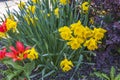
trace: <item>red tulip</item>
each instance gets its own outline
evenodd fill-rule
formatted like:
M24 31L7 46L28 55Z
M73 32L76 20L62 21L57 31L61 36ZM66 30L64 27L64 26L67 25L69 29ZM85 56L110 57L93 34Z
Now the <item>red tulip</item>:
M1 50L0 51L0 60L4 58L6 53L6 48L5 48Z
M0 32L6 32L7 31L6 24L6 20L5 23L4 21L0 27Z
M17 61L22 60L27 58L27 53L25 51L29 49L31 47L27 46L26 49L24 45L22 42L18 41L16 43L16 48L12 46L10 46L10 48L11 52L6 53L6 56L13 59L13 61Z

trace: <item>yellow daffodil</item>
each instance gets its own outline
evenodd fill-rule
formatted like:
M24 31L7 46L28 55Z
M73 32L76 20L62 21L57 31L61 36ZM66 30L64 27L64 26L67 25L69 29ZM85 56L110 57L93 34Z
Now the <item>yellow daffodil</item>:
M6 33L0 32L0 38L2 38L6 37Z
M35 22L39 20L38 19L37 17L33 18L30 18L31 23L35 26Z
M74 23L70 25L71 30L73 31L74 35L82 38L83 35L82 35L84 31L84 27L79 20L77 23Z
M68 26L64 26L58 29L60 30L57 31L61 32L66 32L67 31L71 32L70 28Z
M60 34L61 38L65 40L69 40L71 36L71 33L69 32L61 32Z
M47 16L50 17L50 14L48 12Z
M84 35L82 35L84 30L82 29L85 29L80 26L76 26L74 30L74 35L77 36L82 37Z
M59 8L56 8L54 11L54 13L58 19L59 17Z
M25 16L24 18L26 21L28 25L30 25L30 21L28 16Z
M84 43L84 47L85 45L88 49L89 50L94 50L98 48L97 43L98 42L94 39L92 38L88 40Z
M39 19L37 17L33 18L30 18L30 16L25 16L24 18L28 24L29 26L31 22L33 25L35 25L35 22Z
M36 6L28 6L28 8L27 12L29 13L29 11L31 11L33 15L35 12Z
M25 2L20 2L18 5L19 8L22 9L25 7Z
M38 1L39 0L32 0L32 2L36 4Z
M106 30L101 28L94 28L93 32L94 34L93 38L97 39L95 40L101 40L104 36L104 32L105 34Z
M93 36L92 30L86 26L85 28L84 26L83 38L85 39L89 38Z
M83 27L80 20L76 23L74 23L70 25L71 30L75 30L76 26L80 26L81 27L82 26Z
M90 18L90 22L89 20L90 24L94 24L94 18L92 18L94 17Z
M82 2L82 9L84 13L87 13L89 9L89 3L88 2L84 2L83 4Z
M28 53L27 58L31 60L38 59L38 52L34 49L36 48L32 48L26 51Z
M6 25L7 29L8 30L12 29L14 33L15 30L16 31L17 24L18 23L8 18L6 21Z
M66 72L72 69L73 65L72 61L69 60L65 58L65 59L61 61L60 66L63 71Z
M70 3L70 0L60 0L60 3L63 5L67 5L65 4Z
M71 36L71 32L72 33L69 27L65 26L63 28L62 26L59 30L61 38L65 40L69 40Z
M81 40L80 42L80 39L76 38L71 38L71 39L68 43L67 41L67 45L70 45L73 50L76 50L81 47L81 43L84 41Z

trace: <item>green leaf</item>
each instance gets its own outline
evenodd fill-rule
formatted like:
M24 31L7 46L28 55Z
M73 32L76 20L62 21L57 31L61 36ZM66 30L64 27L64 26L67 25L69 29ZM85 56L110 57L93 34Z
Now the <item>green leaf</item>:
M13 79L15 75L12 73L8 75L7 78L8 80L12 80Z
M29 77L32 71L35 67L35 63L33 61L29 63L26 63L24 66L24 72L27 77L27 78L31 78Z
M16 70L18 71L13 71L13 73L9 73L7 76L7 80L13 80L13 78L19 75L22 71L20 70Z
M41 80L44 80L44 77L46 68L45 67L42 71L42 75Z
M98 72L94 72L95 75L100 78L103 78L102 73Z
M83 58L83 55L80 55L79 58L77 65L75 69L75 71L77 71L79 67L82 62Z
M111 67L110 76L111 80L114 80L115 74L115 68L113 66Z
M54 73L56 71L54 70L53 70L49 72L43 76L42 76L41 80L42 79Z
M17 63L10 60L6 61L3 61L4 64L9 65L10 65L15 69L19 70L23 70L23 67L18 64Z
M111 15L106 15L104 18L104 22L109 23L113 21L113 19Z
M73 77L80 66L80 64L81 64L83 59L83 55L81 55L80 54L79 59L77 63L77 65L73 74L70 79L71 80L73 80Z
M105 79L110 80L110 78L106 75L108 74L103 73L101 74Z
M119 54L120 52L120 48L119 47L117 51L118 51Z
M114 80L120 80L120 72L115 78Z
M47 52L49 53L49 48L47 43L45 39L43 39Z
M12 72L10 69L6 69L8 70L0 70L0 74L5 75L7 75Z
M110 80L110 79L107 75L107 74L102 73L98 72L94 72L94 74L98 77L102 79L105 79Z

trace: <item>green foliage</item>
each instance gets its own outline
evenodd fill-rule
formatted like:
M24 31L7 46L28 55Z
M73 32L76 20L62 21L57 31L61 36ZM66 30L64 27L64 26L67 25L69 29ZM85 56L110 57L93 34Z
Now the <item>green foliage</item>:
M13 62L13 61L9 59L6 59L2 60L2 63L6 65L7 69L8 70L1 70L2 74L6 76L5 79L10 80L18 79L19 80L20 76L22 78L28 78L26 79L30 80L30 77L29 77L32 71L35 67L35 63L32 61L25 64L26 63L17 62Z
M120 48L119 47L117 51L118 51L119 54L120 52Z
M105 80L120 80L120 73L116 75L116 71L115 68L112 65L109 76L108 74L102 73L101 72L94 72L94 73L98 77L102 79L105 79ZM116 76L115 75L116 75Z
M109 23L113 21L113 19L111 15L106 15L104 18L104 22Z

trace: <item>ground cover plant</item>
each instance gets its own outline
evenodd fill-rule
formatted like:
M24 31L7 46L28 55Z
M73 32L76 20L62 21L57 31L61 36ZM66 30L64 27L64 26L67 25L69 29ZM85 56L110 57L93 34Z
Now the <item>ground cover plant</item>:
M119 4L116 6L113 5L117 3L114 0L107 5L106 6L107 0L101 1L103 0L81 0L83 1L75 0L77 1L71 0L31 0L25 3L20 1L19 7L19 11L10 12L9 7L7 11L8 15L3 19L3 22L0 27L0 37L2 44L0 52L0 61L7 69L0 69L1 73L3 76L2 80L62 80L97 80L106 79L110 80L115 73L115 68L119 76L120 51L120 47L119 45L120 41L119 26L120 28L119 19L119 11L113 9L115 8L119 8ZM114 80L119 80L118 75ZM104 2L103 4L99 4L98 2ZM108 77L109 73L111 78ZM115 67L110 66L116 66Z

